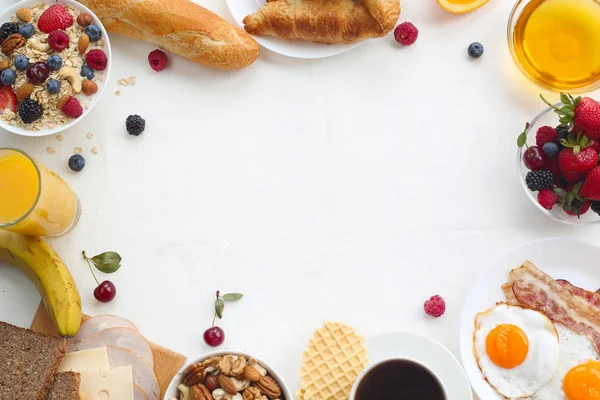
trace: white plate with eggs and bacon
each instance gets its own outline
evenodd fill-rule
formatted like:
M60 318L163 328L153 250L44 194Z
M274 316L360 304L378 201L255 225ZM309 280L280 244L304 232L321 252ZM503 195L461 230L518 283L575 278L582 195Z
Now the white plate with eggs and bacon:
M510 250L494 262L476 282L468 295L462 314L460 330L460 349L463 366L474 390L482 400L513 399L552 400L587 400L600 399L600 293L596 292L600 287L600 248L586 242L564 238L556 238L531 242Z

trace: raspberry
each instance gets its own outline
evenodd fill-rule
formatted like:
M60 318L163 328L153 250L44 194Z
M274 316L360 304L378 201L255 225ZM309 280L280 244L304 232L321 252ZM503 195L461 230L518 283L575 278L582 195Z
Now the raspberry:
M445 313L446 307L444 299L438 295L433 295L429 300L425 301L424 305L424 309L425 313L433 317L437 318L441 316Z
M418 34L418 30L412 23L408 22L404 22L396 27L394 31L394 36L396 40L401 44L407 46L411 45L417 40Z
M65 7L59 4L51 5L47 10L45 10L42 14L38 20L38 29L45 33L49 33L55 30L65 30L73 25L73 16L69 13Z
M94 49L89 51L86 55L86 61L87 65L93 69L98 71L102 71L106 69L107 63L107 57L105 53L100 49Z
M553 206L557 203L558 199L558 195L551 189L547 188L543 189L538 192L538 201L540 205L544 208L548 210L551 210Z
M83 109L81 105L78 100L74 97L71 96L69 100L67 102L61 109L66 116L73 118L77 118L82 115L83 111Z
M543 126L538 129L536 135L536 142L537 146L542 147L544 143L557 141L558 137L558 134L554 127L547 126Z
M69 46L70 39L67 33L61 30L55 30L50 33L48 37L48 43L52 49L59 52L65 49Z
M168 62L168 58L166 53L158 49L149 53L148 58L149 63L151 67L154 71L161 71L166 68Z

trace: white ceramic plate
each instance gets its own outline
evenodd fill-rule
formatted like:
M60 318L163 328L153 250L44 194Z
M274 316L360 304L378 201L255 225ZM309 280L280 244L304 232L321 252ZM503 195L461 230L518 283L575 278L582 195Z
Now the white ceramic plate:
M75 125L85 118L92 110L99 100L109 79L110 71L112 63L112 58L110 42L108 35L104 27L99 20L88 8L73 0L58 0L54 2L46 1L48 5L56 3L67 5L73 8L92 15L93 23L101 28L104 45L103 49L107 56L107 66L104 72L103 81L99 86L97 93L91 96L85 96L89 99L88 106L80 117L72 120L66 124L49 129L35 131L13 126L0 121L0 127L6 130L19 135L37 137L51 135L65 130ZM0 21L9 21L19 8L30 7L43 2L43 0L23 0L0 12Z
M183 373L191 364L202 361L214 356L221 356L229 354L242 355L248 359L254 357L258 362L262 366L267 370L269 375L279 383L286 400L295 400L288 386L280 375L270 366L261 360L251 355L242 352L228 351L216 351L214 352L208 353L198 358L192 359L188 364L184 366L174 378L166 390L164 400L168 400L171 398L179 399L177 387L181 382L183 377Z
M463 366L474 390L481 399L489 400L502 399L484 380L474 357L472 340L474 319L477 313L493 307L496 302L506 300L500 286L508 281L508 274L512 269L517 268L528 260L555 279L564 278L577 286L596 291L600 286L600 270L597 265L600 258L600 248L583 241L565 238L553 238L526 243L509 251L493 262L491 266L484 271L469 293L462 313L460 329L460 350Z
M362 42L347 44L335 44L331 45L308 42L301 40L288 41L272 37L253 36L260 45L274 52L290 57L308 59L324 58L340 54L350 50L361 44ZM244 25L242 21L246 16L254 13L263 7L267 0L226 0L227 5L235 20L243 30Z
M383 334L371 337L367 341L369 365L373 365L388 359L399 358L412 360L425 366L437 376L447 391L447 400L473 400L472 392L465 374L460 364L450 351L437 342L417 334L407 332Z

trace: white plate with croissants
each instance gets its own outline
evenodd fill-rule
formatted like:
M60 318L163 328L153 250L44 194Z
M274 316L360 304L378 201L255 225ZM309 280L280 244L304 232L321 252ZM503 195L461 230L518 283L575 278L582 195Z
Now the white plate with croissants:
M336 55L354 48L367 39L384 37L394 29L400 14L400 0L226 0L229 8L236 21L264 47L282 55L299 58L322 58Z

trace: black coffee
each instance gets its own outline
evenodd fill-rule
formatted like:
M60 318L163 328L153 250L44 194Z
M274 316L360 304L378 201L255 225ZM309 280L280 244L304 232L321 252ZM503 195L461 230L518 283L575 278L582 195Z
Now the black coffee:
M355 398L357 400L447 400L441 385L435 376L424 367L414 362L406 360L391 360L377 366L367 373L358 386Z

